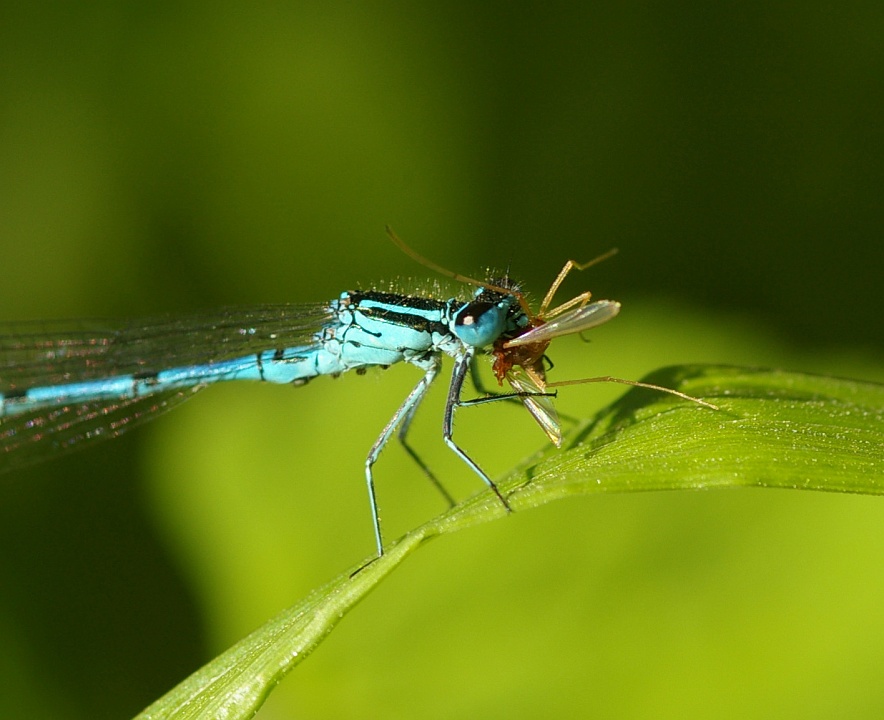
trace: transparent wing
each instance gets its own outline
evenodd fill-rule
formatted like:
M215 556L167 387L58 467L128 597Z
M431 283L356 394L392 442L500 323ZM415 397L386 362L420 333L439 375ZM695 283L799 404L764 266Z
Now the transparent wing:
M165 369L234 358L262 350L311 344L314 334L332 319L332 307L327 303L311 305L277 305L225 309L212 314L178 317L164 317L124 323L98 320L12 323L0 324L0 393L33 387L67 383L125 374L158 372Z
M309 345L315 341L314 334L333 319L329 303L303 306L279 305L223 310L211 315L155 319L126 323L87 320L61 322L0 324L0 393L135 373L150 373L172 368L242 357L263 350ZM194 395L203 385L140 397L71 404L0 418L0 473L62 454L97 440L115 437Z
M545 392L545 388L539 387L532 377L520 367L516 366L508 371L506 375L507 380L516 393L533 393L532 395L520 397L521 401L543 430L552 443L560 448L563 440L558 416L552 401L552 397L536 394Z
M114 402L97 402L66 405L47 411L17 415L0 420L0 473L53 458L97 441L116 437L128 430L156 416L190 397L205 386L195 386L176 391Z
M583 332L604 323L618 315L621 306L619 302L606 300L602 300L565 312L543 324L529 330L519 336L507 341L503 346L506 348L548 341L556 337Z

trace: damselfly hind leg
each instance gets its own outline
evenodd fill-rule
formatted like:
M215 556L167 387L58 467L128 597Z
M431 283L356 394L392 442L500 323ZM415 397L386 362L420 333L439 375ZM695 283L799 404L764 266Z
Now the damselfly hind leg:
M389 421L372 447L365 461L365 473L368 492L376 541L378 558L384 554L384 550L377 502L373 478L373 467L395 429L405 420L409 422L415 411L438 374L441 367L441 359L437 356L433 356L427 364L425 375L408 395Z

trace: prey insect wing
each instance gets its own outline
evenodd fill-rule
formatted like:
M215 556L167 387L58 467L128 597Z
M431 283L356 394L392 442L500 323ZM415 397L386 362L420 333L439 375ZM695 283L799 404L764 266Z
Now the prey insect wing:
M619 312L621 306L617 301L602 300L566 312L528 330L516 337L505 342L503 347L508 348L537 343L548 342L557 337L572 334L577 334L598 326L615 317Z
M506 374L506 379L515 392L520 394L520 399L525 407L536 421L552 443L557 447L561 447L563 438L557 412L552 401L553 397L534 380L533 374L518 366L514 366Z

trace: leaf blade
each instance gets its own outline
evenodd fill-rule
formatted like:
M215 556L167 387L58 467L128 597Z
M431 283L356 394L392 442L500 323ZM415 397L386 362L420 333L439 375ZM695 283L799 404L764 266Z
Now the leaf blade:
M567 437L564 451L549 450L523 462L500 485L516 512L575 494L753 486L884 495L884 385L800 373L715 366L682 366L659 371L645 380L712 401L722 409L713 411L645 390L633 389L594 418L577 426ZM507 515L493 494L484 491L406 535L390 547L386 555L353 574L343 574L287 610L226 651L145 710L138 718L185 720L200 717L252 718L275 685L317 646L349 610L427 539Z

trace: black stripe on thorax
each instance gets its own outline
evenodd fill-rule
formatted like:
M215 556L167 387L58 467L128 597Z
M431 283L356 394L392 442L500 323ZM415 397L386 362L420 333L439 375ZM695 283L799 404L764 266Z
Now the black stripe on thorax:
M423 297L376 291L353 291L348 294L350 301L358 305L363 301L367 301L401 308L408 307L423 311L442 311L446 306L448 301L438 300Z
M368 292L354 292L349 294L350 301L362 315L385 322L409 328L421 332L446 334L450 331L446 323L428 319L421 313L430 312L437 313L442 316L450 301L445 301L381 292L370 291ZM362 303L378 303L378 305L367 305ZM410 308L416 312L409 312Z

